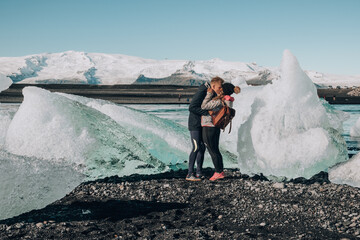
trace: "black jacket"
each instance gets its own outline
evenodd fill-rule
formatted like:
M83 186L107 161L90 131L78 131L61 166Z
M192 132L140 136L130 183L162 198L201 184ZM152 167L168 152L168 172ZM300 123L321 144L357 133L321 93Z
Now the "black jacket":
M194 95L190 104L189 108L190 114L189 112L188 127L189 131L192 131L201 130L201 116L204 115L209 115L208 111L206 110L201 109L201 105L206 95L207 91L207 90L210 86L211 85L207 82L199 86L198 90Z

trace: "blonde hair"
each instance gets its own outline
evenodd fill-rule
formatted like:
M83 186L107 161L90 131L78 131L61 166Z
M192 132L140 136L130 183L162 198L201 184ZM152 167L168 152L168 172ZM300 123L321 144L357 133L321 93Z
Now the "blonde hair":
M225 81L221 78L217 76L211 79L211 83L218 83L223 84Z

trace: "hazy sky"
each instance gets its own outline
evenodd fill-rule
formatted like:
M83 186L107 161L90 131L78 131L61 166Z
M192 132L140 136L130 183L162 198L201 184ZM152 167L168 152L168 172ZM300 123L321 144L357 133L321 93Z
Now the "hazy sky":
M255 62L262 66L279 66L283 49L289 49L298 59L303 69L331 73L360 75L360 0L197 0L38 0L0 0L0 57L20 56L48 52L60 52L69 50L106 53L117 53L154 59L207 60L213 58L219 58L226 61Z

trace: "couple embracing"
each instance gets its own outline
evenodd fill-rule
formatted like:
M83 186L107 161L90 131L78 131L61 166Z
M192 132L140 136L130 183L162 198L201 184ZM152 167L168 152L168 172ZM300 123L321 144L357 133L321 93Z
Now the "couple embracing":
M225 177L223 170L223 160L219 148L220 128L215 126L211 115L219 111L223 106L225 104L231 107L234 99L231 94L240 92L240 88L230 83L225 83L223 79L219 77L214 77L210 83L207 82L201 85L195 95L194 95L189 107L190 112L188 122L188 128L190 132L193 147L189 157L189 164L188 173L185 180L192 181L200 181L205 178L202 172L202 164L203 166L205 148L207 148L212 159L215 169L215 173L210 179L210 181L216 181ZM196 173L194 167L196 161Z

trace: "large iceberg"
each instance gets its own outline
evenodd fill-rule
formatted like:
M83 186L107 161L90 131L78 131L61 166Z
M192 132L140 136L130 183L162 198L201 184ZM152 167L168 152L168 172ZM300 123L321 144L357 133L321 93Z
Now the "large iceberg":
M24 100L18 109L10 108L1 108L0 117L1 128L6 134L0 135L0 194L5 197L0 200L0 219L10 217L35 208L40 208L62 197L80 183L86 180L115 175L121 176L137 173L146 174L162 172L174 168L185 168L191 146L188 130L183 126L169 120L159 118L153 115L105 101L66 94L54 93L35 87L27 87L23 89ZM233 154L224 151L224 159L229 167L235 167L237 163ZM206 166L211 166L211 162L207 161Z
M0 128L6 132L6 136L0 135L0 193L2 197L0 201L0 219L8 218L33 209L43 207L62 197L80 183L86 180L115 175L127 175L135 173L147 174L161 172L168 169L166 165L151 154L130 132L106 115L92 108L63 96L41 89L33 87L28 87L23 90L24 100L15 114L13 110L1 109Z
M170 120L160 118L129 107L118 105L108 101L88 98L69 94L60 93L58 94L97 110L113 119L121 126L125 128L141 142L152 155L157 158L163 163L173 168L187 168L187 161L191 147L190 136L187 128ZM236 157L221 146L226 167L237 167ZM204 166L212 166L209 156L205 157L210 160L205 161Z
M165 169L165 165L156 158L152 156L142 144L129 132L109 117L93 108L89 107L65 97L39 88L32 87L28 87L23 89L24 100L11 122L7 131L5 142L5 147L7 151L13 154L30 157L35 157L56 162L72 163L84 173L91 178L95 178L114 175L124 175L130 170L129 167L133 166L131 171L134 173L139 165L150 165L157 171L161 171Z
M342 136L342 122L346 118L341 112L333 110L330 106L319 100L315 86L306 74L301 69L295 57L289 51L285 49L280 69L280 78L273 82L273 84L257 88L245 88L240 95L236 97L234 105L237 111L237 115L234 120L234 135L223 136L231 151L237 151L240 168L241 172L254 173L263 173L267 175L282 176L290 178L302 176L309 177L338 163L348 160L346 143Z
M0 92L1 92L9 88L12 83L12 80L4 75L2 74L0 74Z

